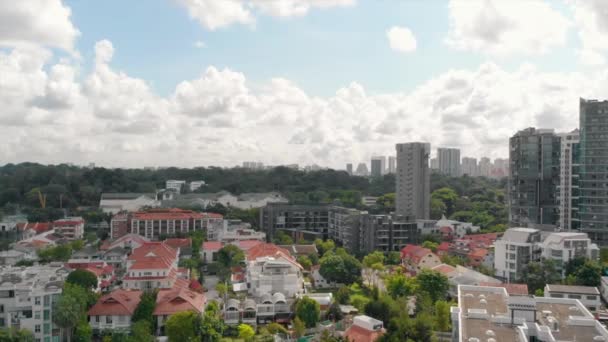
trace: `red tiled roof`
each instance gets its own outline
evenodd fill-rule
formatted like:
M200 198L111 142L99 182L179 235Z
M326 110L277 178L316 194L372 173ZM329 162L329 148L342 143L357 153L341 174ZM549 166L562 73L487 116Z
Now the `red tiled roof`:
M202 248L200 248L204 251L216 251L220 250L223 246L223 243L218 241L205 241L204 243L203 241Z
M448 242L441 242L437 248L438 251L448 251L450 247L450 243Z
M488 254L488 250L487 249L479 248L478 249L474 249L474 250L468 253L468 257L471 258L483 258Z
M239 242L238 240L237 247L246 252L247 251L253 247L263 243L262 241L256 240L240 240Z
M446 226L442 227L439 228L441 229L439 229L441 233L447 234L451 234L453 231L452 227Z
M291 263L298 268L302 269L302 267L290 253L286 249L271 243L262 243L250 248L247 252L247 260L254 260L262 257L266 257L283 258Z
M373 342L377 340L381 336L384 334L384 329L376 331L371 331L357 325L353 325L345 331L345 335L346 339L350 342Z
M119 289L101 297L93 307L88 311L88 315L93 316L117 315L124 316L132 316L140 301L142 291L138 290L129 290Z
M433 254L431 250L417 245L415 245L407 244L401 251L401 255L402 259L409 259L415 263L417 263L424 257L429 254Z
M163 241L163 242L173 248L176 249L178 248L191 247L191 239L189 238L169 238Z
M183 220L196 219L202 219L207 217L210 215L204 215L201 213L189 210L185 210L174 208L169 209L152 209L145 211L141 211L132 213L131 219L144 220L170 220L179 219Z
M138 248L136 248L128 258L128 260L134 260L133 264L129 268L129 270L136 269L168 269L177 260L177 251L171 247L161 242L146 242Z
M55 227L60 226L72 226L76 225L83 224L85 223L83 219L78 220L74 220L72 219L70 220L57 220L53 222L53 226Z
M432 268L432 270L436 271L445 275L447 275L454 271L456 268L450 265L446 264L441 264Z
M480 286L497 287L502 287L506 289L507 293L510 295L514 295L527 296L529 293L527 284L508 283L498 284L482 282L478 285Z
M192 290L197 292L202 293L203 289L203 287L196 279L192 279L188 287Z
M189 311L193 311L198 313L202 313L206 300L203 294L181 287L175 287L171 289L162 289L158 292L155 310L152 314L156 316L161 315L170 315L178 312Z
M49 222L32 222L28 223L18 223L16 228L20 231L24 231L30 229L34 230L37 234L39 234L48 231L53 228L53 223Z
M143 245L144 243L149 241L148 239L144 237L137 234L127 234L120 237L113 241L107 240L104 242L100 248L102 250L108 250L113 248L119 245L120 244L124 244L127 242L135 242L139 244L139 245Z

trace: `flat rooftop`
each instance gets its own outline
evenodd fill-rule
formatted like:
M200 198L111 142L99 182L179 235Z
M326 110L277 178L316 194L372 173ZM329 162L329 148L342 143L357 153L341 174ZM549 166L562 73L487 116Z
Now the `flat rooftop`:
M549 317L553 317L557 320L558 330L556 331L552 329L553 336L559 341L594 341L594 337L600 335L600 334L595 327L569 324L571 317L576 317L582 319L594 319L593 315L590 318L588 314L581 310L581 308L576 305L564 303L544 303L537 300L537 314L536 318L539 324L545 325L551 328L551 322L549 321ZM551 315L546 315L542 312L551 312Z
M459 305L462 311L461 331L462 341L467 341L471 338L477 338L481 341L485 341L489 338L493 338L497 341L516 341L516 333L515 326L510 324L500 324L490 321L491 317L508 315L507 300L508 296L505 289L501 288L495 292L486 291L482 287L481 290L460 290L460 296ZM485 315L482 313L485 309Z

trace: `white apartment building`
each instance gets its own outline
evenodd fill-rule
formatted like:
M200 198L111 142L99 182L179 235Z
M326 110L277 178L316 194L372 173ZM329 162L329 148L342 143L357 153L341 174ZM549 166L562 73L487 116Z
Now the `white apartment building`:
M541 254L541 235L539 230L530 228L511 228L506 231L501 239L495 241L495 256L494 265L496 277L500 278L508 282L514 282L520 279L522 270L529 262L540 260Z
M60 335L60 330L53 322L53 303L57 301L62 292L63 281L70 272L61 266L47 265L49 266L34 266L26 268L18 267L6 267L0 268L0 328L19 328L28 330L32 332L36 341L59 341Z
M440 173L454 177L460 176L460 150L455 148L437 148L438 169Z
M572 171L576 164L575 155L574 153L580 140L578 128L570 133L557 134L561 137L560 158L560 179L558 196L559 212L558 227L565 230L570 230L572 227L572 214L573 210L577 210L577 206L573 204L573 200L577 200L577 194L572 191L578 187L578 174Z
M115 214L122 211L137 211L144 207L158 207L161 202L156 200L156 194L152 193L103 193L100 200L99 207L104 213L108 213Z
M266 243L252 247L247 253L247 260L246 281L249 294L255 297L260 297L266 294L280 292L289 298L304 292L304 280L302 272L303 268L289 253L288 251L275 245Z
M542 254L542 258L555 260L558 270L562 272L562 277L565 276L565 265L572 259L578 257L584 257L593 260L599 260L599 249L597 245L591 242L586 233L562 232L555 232L548 235L541 244Z
M83 238L85 221L82 217L68 217L63 219L57 220L53 222L53 228L55 232L61 235L65 238L69 240L77 240Z
M553 284L547 284L544 289L544 297L557 298L564 298L575 299L581 302L586 308L592 312L596 312L601 306L601 299L599 290L595 287L587 286L577 286Z
M395 174L396 172L396 156L389 156L388 159L388 167L387 172L390 174Z
M200 180L198 181L193 181L189 183L189 188L191 192L192 192L200 188L204 185L206 184L205 181Z
M186 183L186 181L184 180L167 180L166 183L165 187L168 191L170 189L175 191L177 194L181 193L183 187L185 187Z
M443 214L441 219L437 221L435 225L437 229L444 227L450 227L452 230L456 238L462 238L468 234L478 233L480 231L480 227L476 226L469 222L462 222L454 220L447 219Z
M468 157L463 157L462 160L461 168L461 172L463 175L467 175L471 177L475 177L479 175L479 172L476 158Z

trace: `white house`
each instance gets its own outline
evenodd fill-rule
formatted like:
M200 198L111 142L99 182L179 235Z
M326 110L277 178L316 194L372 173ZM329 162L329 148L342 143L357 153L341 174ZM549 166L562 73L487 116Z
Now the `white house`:
M250 248L247 252L247 268L245 277L248 287L250 295L260 298L263 294L281 292L287 297L291 297L304 291L304 281L302 272L303 268L289 253L288 251L273 244L263 243Z
M122 211L137 211L144 207L159 207L161 202L156 200L156 194L152 193L103 193L100 200L99 207L104 213L108 213L115 214Z
M540 260L541 254L541 248L540 244L541 238L540 230L529 228L510 228L504 234L501 239L495 241L494 263L495 273L496 277L510 282L514 282L520 279L522 270L529 262Z
M542 257L545 259L551 259L555 261L558 269L562 272L562 276L566 275L564 267L571 259L578 257L584 257L593 260L599 260L599 249L597 245L591 242L586 233L568 232L553 232L547 236L541 244L542 252Z
M461 238L468 234L476 233L479 232L480 228L479 226L475 226L471 223L467 222L462 222L454 220L450 220L443 216L442 218L435 223L436 228L439 229L443 227L448 227L452 229L453 235L457 238Z
M314 287L317 288L335 288L340 286L344 284L342 284L326 280L320 273L320 267L319 265L315 265L311 267L311 274L310 274L312 278Z
M119 289L101 297L88 311L89 323L92 329L97 332L102 332L106 330L117 331L129 331L131 327L131 319L140 301L142 291L138 290L129 290Z
M544 289L544 297L557 298L566 298L579 300L586 308L592 312L596 312L601 306L601 302L600 293L596 287L584 286L558 285L547 284Z
M181 193L182 189L186 184L186 181L184 180L167 180L166 183L166 189L170 189L175 190L178 194Z

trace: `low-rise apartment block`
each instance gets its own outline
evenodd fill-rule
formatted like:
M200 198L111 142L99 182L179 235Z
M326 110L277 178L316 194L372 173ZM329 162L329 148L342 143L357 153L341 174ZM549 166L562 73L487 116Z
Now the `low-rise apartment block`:
M572 258L582 257L594 260L599 260L599 249L597 245L591 242L586 233L568 232L555 232L548 235L541 243L542 253L542 257L546 259L551 259L555 261L556 267L561 273L565 277L565 266Z
M172 288L175 284L179 276L178 261L178 251L161 242L147 242L133 251L129 256L127 262L127 271L123 281L124 288L129 289L137 289L145 291L150 291L155 289Z
M255 246L247 251L247 267L245 280L249 294L255 297L261 297L265 294L279 292L289 297L292 297L304 291L304 281L302 272L303 268L290 254L288 251L273 244L263 243Z
M586 308L592 312L596 312L600 308L601 302L600 292L596 287L584 286L578 286L554 284L547 284L544 289L544 296L552 298L566 298L579 300Z

